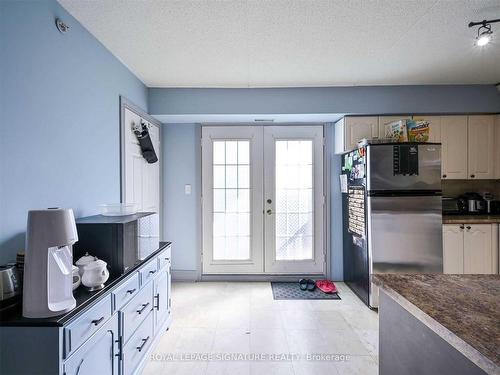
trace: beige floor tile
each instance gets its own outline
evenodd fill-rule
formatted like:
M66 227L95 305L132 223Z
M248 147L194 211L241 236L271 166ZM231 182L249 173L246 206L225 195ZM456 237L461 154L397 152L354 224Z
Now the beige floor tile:
M321 335L324 339L327 345L329 352L339 354L362 355L369 355L371 354L367 347L363 344L356 334L352 328L348 330L341 330L337 331L331 330L321 330Z
M218 328L215 334L214 342L211 351L213 353L250 353L250 335L247 330L241 329L224 329Z
M272 362L267 361L263 362L250 362L250 374L253 375L294 375L294 371L293 367L292 362L286 362L282 361L278 362Z
M320 330L314 329L287 329L285 330L290 353L302 354L323 353L328 353L328 348L326 344L326 340L324 338L321 334Z
M371 355L378 356L379 346L379 339L378 330L374 329L367 330L353 329L362 343L367 348Z
M347 322L344 318L342 314L337 311L314 311L309 313L310 317L316 322L318 329L324 328L331 330L342 330L351 329Z
M337 370L336 363L329 361L310 361L303 360L299 361L294 361L293 363L294 375L336 375L338 374Z
M289 349L285 332L283 329L269 329L257 329L251 330L250 337L250 349L252 353L265 353L276 354L289 353Z
M378 365L374 359L370 356L351 356L348 361L336 363L336 367L339 375L378 375Z
M208 363L206 374L209 375L250 375L250 363L246 362L230 361L214 361Z
M284 326L282 315L280 311L281 310L263 309L251 308L249 313L250 315L250 329L269 328L283 328Z

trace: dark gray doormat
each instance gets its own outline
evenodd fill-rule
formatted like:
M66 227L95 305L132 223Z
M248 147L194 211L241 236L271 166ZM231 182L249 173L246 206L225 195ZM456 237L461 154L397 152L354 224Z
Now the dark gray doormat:
M333 293L329 294L323 292L317 288L313 291L301 290L298 282L271 282L274 300L287 300L291 299L302 300L328 299L339 300L341 299L337 293Z

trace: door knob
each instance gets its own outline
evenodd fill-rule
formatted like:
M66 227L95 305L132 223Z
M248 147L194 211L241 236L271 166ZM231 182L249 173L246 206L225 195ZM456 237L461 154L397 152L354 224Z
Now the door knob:
M265 212L269 215L272 215L272 211L273 210L269 209Z

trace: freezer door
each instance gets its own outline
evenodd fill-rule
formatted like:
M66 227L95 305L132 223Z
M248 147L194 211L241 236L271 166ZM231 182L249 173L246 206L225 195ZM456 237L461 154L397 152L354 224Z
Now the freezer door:
M388 197L372 196L367 198L368 220L368 237L369 267L370 274L377 273L442 273L443 269L441 196L394 196ZM371 307L377 307L377 290L372 286L370 296L370 303Z
M367 146L367 190L374 191L428 190L441 191L441 144L375 144ZM411 153L407 152L411 146ZM412 175L406 172L412 172Z

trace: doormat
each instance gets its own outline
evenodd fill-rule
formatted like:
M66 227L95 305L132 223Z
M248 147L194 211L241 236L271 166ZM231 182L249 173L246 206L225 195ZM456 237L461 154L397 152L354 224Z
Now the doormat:
M274 300L313 300L324 299L339 300L341 299L338 293L333 293L329 294L323 292L317 288L313 291L301 290L298 282L271 282Z

